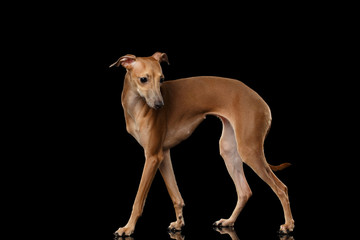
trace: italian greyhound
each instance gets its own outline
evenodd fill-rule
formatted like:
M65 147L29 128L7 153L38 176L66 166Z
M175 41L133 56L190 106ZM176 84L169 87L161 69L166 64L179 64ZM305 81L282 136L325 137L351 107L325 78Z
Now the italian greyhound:
M290 207L287 187L276 177L273 171L281 170L291 164L285 163L275 166L268 164L265 158L263 144L270 127L272 118L269 107L258 94L243 83L237 80L219 77L207 76L193 77L164 82L164 76L160 63L166 61L169 65L168 56L164 53L157 52L149 57L138 57L129 54L121 57L109 67L122 65L126 71L121 99L126 123L126 129L137 141L143 147L146 158L139 187L128 223L115 232L116 236L130 236L134 231L137 220L142 215L144 204L152 182L157 171L159 169L175 208L176 220L170 224L169 229L173 231L180 231L185 224L183 214L184 201L179 191L173 170L170 154L170 149L190 136L198 125L205 119L206 115L215 115L221 120L223 127L220 143L220 153L225 163L227 169L235 185L238 197L236 207L229 218L216 221L214 225L220 227L232 227L252 193L244 175L243 163L247 164L263 180L268 184L278 197L283 207L285 222L280 228L280 233L288 233L294 230L294 222Z

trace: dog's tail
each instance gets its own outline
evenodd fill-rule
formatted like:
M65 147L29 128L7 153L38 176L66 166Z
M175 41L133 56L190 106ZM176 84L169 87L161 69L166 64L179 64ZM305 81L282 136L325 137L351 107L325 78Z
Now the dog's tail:
M269 164L270 168L274 171L279 171L284 169L292 165L290 164L292 163L282 163L282 164L274 166L274 165Z

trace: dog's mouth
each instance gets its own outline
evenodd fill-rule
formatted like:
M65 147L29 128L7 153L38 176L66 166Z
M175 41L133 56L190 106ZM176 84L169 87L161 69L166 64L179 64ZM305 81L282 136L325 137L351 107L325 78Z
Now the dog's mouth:
M146 103L149 107L154 109L157 110L163 107L164 105L164 103L163 98L161 94L159 95L153 92L147 93L146 96L139 91L139 89L138 88L138 92L141 98L143 98Z
M148 106L156 110L157 110L163 107L164 105L164 103L163 98L161 94L157 94L153 92L154 93L149 94L148 98L146 98L146 103L147 101Z
M163 100L159 100L152 102L146 101L147 105L151 108L155 109L156 110L161 109L164 105L164 104Z

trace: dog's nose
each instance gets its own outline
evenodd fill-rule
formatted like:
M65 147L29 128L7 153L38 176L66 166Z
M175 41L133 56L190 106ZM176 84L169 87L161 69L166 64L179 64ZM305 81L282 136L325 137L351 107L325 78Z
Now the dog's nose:
M163 107L164 105L165 104L161 101L157 102L155 104L155 109L159 109Z

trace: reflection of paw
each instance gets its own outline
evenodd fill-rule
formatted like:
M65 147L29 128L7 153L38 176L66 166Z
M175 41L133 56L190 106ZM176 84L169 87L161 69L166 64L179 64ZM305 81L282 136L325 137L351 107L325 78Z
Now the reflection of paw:
M235 232L234 227L222 227L214 226L213 229L221 234L229 234L233 232Z
M221 234L228 234L231 238L231 240L239 240L239 239L234 229L234 227L218 227L214 226L216 227L212 228Z
M179 240L183 240L186 238L181 234L182 233L178 231L176 232L169 232L169 235L171 239Z
M134 238L129 236L127 236L121 237L114 233L115 237L114 240L134 240Z
M289 235L282 235L278 237L280 238L278 239L283 240L294 240L294 237Z
M122 228L119 228L114 234L116 238L124 236L131 236L129 235L133 234L134 230L134 228L130 227L126 227L126 226Z
M213 223L213 226L220 227L232 227L234 226L234 222L228 219L220 219L220 220Z

